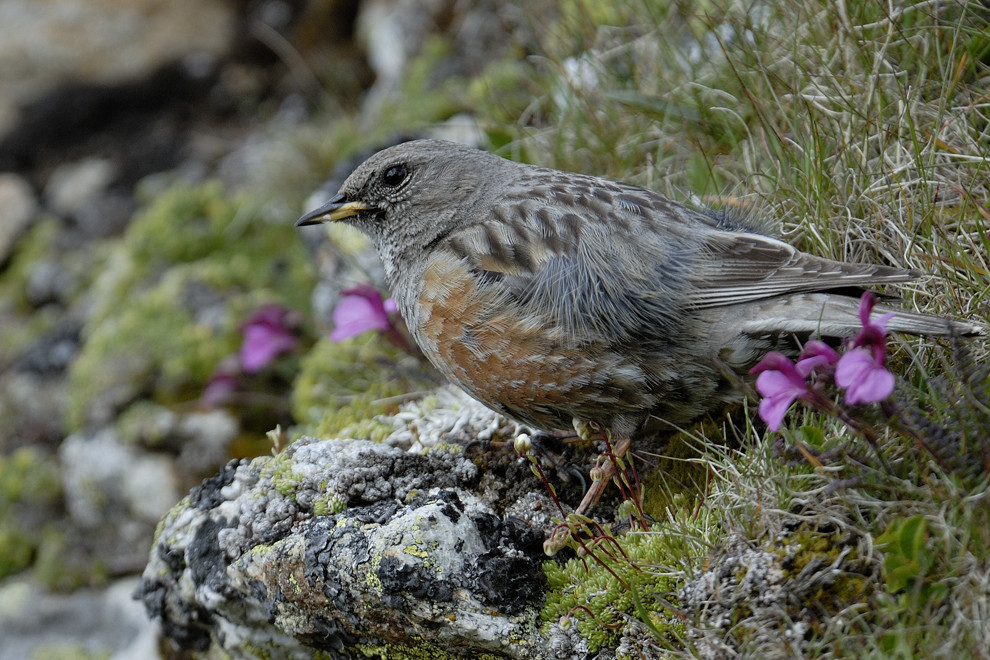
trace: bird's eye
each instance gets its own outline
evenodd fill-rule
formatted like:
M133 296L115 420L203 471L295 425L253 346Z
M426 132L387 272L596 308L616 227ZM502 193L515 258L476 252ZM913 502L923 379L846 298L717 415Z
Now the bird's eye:
M395 188L400 185L408 177L408 169L404 163L387 168L382 175L381 179L384 185Z

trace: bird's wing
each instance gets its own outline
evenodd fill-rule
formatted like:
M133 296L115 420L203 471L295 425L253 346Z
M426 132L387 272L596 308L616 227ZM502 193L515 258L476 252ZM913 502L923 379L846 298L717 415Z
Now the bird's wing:
M528 312L539 311L541 322L579 337L587 330L601 331L620 340L680 332L687 311L733 305L794 293L867 286L915 279L917 273L879 265L841 263L808 255L777 239L745 231L725 218L704 214L645 190L607 182L595 187L602 180L578 178L577 183L547 195L531 195L521 202L495 204L492 215L460 227L446 239L447 246L458 257L467 260L482 281L496 287L510 301L526 305Z
M690 285L689 238L669 238L661 245L638 217L620 227L600 221L591 222L563 208L527 202L495 209L495 219L462 226L445 239L445 247L474 270L481 285L498 292L504 304L523 306L535 325L558 329L579 344L583 336L610 337L619 342L664 332L677 332Z
M690 303L696 308L709 308L746 302L788 294L854 287L868 287L883 283L901 282L915 279L920 275L913 271L880 265L837 262L800 252L788 244L773 238L757 234L741 232L715 231L704 237L699 244L704 257L698 261L700 268L692 279L696 288Z

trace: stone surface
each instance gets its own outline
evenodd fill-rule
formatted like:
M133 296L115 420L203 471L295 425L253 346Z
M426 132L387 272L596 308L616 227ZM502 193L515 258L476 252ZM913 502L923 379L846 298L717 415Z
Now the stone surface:
M0 5L0 117L0 135L6 130L16 114L16 108L47 90L67 81L86 83L113 83L145 76L170 61L195 53L217 56L226 51L234 35L234 4L223 0L45 0L4 0Z
M511 3L499 3L488 0L367 0L361 3L356 25L358 38L363 42L369 63L376 74L376 80L365 103L365 111L372 111L378 103L401 86L411 60L422 52L429 40L439 34L446 36L454 52L431 72L431 83L438 83L446 77L476 75L511 44L513 32L520 27L520 11Z
M26 658L85 657L98 657L110 660L155 660L160 657L157 647L157 626L148 620L138 602L132 596L138 578L130 578L116 582L103 590L81 590L70 595L52 594L30 579L19 578L3 582L0 586L0 660L22 660Z
M277 456L231 462L170 512L161 526L139 591L150 615L162 621L164 633L178 646L202 651L214 644L235 658L254 657L260 652L286 657L310 657L314 648L341 655L391 646L437 648L466 655L485 652L516 658L553 657L539 633L539 609L545 584L541 567L543 531L525 518L500 514L513 504L504 497L514 489L493 487L491 469L486 475L457 448L438 446L424 455L368 442L301 438ZM532 490L542 488L531 476L523 482Z
M122 232L136 207L132 200L119 192L111 193L110 186L118 177L117 164L109 158L89 157L78 161L61 164L52 171L44 190L44 199L48 210L61 217L71 219L87 238L95 238L113 235Z
M114 179L116 175L114 163L107 158L87 158L80 161L60 165L52 172L45 189L45 201L50 210L60 215L67 215L76 211L79 207L103 194L105 190Z
M11 254L18 238L25 231L36 214L39 206L32 189L26 180L15 174L6 173L0 175L0 264L4 263Z
M878 578L879 563L872 555L874 542L852 530L826 524L817 528L793 519L771 537L760 542L738 535L730 538L709 561L707 568L680 590L681 603L688 619L694 622L687 635L697 656L706 660L727 660L740 657L781 658L808 657L810 643L825 618L840 616L849 605L850 594L868 594L869 585Z
M62 481L66 503L72 522L91 537L97 545L94 549L112 572L127 570L139 564L138 558L146 547L158 521L181 496L178 480L172 461L164 455L147 453L122 444L116 432L108 428L92 433L76 433L65 439L59 448Z
M63 436L61 419L66 403L66 393L63 380L56 378L47 378L39 374L21 371L8 371L0 375L0 451L32 444L57 443Z

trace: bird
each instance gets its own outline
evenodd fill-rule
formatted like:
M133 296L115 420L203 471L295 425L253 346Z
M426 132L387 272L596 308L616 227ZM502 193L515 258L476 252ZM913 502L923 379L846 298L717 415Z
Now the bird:
M795 354L809 337L850 338L860 329L859 294L866 288L915 280L921 272L887 265L838 262L806 253L764 232L745 219L710 209L695 209L644 188L599 177L518 163L477 148L441 140L425 139L402 143L377 152L358 166L326 204L300 217L297 226L344 221L370 236L384 267L385 279L417 345L440 373L491 409L539 430L565 430L576 422L597 424L626 439L678 428L742 400L742 395L725 368L744 377L768 350ZM888 331L921 335L983 335L981 326L878 304L873 315L893 312Z

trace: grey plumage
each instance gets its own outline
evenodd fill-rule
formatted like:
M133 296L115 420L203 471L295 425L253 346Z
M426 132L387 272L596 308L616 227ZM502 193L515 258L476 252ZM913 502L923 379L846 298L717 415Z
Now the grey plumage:
M843 263L812 256L726 217L689 208L645 189L600 178L514 163L485 152L443 141L423 140L391 147L369 158L349 177L331 203L303 217L299 224L345 220L371 236L383 260L387 280L416 341L439 370L485 404L540 428L568 427L572 419L604 423L626 435L684 423L739 397L723 380L716 359L744 374L768 350L796 350L796 338L853 336L860 327L855 289L914 280L920 273L888 266ZM887 326L891 331L931 335L984 333L980 326L878 305L873 314L896 313Z

